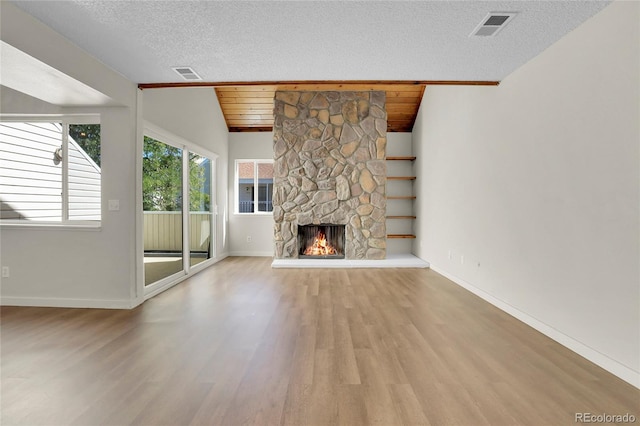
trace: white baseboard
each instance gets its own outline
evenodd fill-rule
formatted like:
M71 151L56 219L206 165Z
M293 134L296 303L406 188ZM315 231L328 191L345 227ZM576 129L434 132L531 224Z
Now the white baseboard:
M580 342L518 309L463 280L432 264L431 269L440 274L498 308L526 324L550 338L623 380L640 389L640 372L634 370L624 365L602 353Z
M376 260L360 260L338 259L274 259L272 263L272 268L429 268L429 263L411 254L403 254L399 255L388 255L386 259Z
M157 289L150 294L129 300L129 299L114 300L104 299L87 299L65 298L22 297L4 296L0 297L0 306L46 307L71 308L121 309L130 309L134 308L155 295L169 288L190 277L184 276L177 280ZM214 258L210 266L222 260L228 256L228 253L224 253Z
M229 252L225 252L220 254L214 258L216 263L228 257L229 256Z
M273 257L274 254L273 251L233 251L229 253L229 256L240 257Z
M46 298L24 297L18 297L4 296L0 298L0 305L5 306L45 307L74 308L87 308L110 309L131 309L136 305L136 301L127 299L118 300L102 299L85 299L63 298Z

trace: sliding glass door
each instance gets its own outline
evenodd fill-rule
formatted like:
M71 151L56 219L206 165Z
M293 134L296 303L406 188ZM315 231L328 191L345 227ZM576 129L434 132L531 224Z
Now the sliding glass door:
M216 159L211 155L202 155L191 150L189 146L161 133L147 130L144 140L142 159L142 175L144 275L145 294L149 289L173 282L214 256L215 200L213 191L214 185L213 179Z
M159 141L145 135L143 153L143 193L144 229L143 233L144 249L144 265L145 285L151 284L184 271L183 264L183 218L182 209L183 189L182 176L183 150Z
M189 153L189 229L190 265L192 266L202 262L212 257L213 225L213 219L211 179L211 173L212 159L193 153Z

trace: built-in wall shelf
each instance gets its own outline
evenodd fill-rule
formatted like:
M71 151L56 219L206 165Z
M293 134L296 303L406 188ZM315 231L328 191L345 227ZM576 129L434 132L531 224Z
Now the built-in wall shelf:
M416 156L412 156L411 150L395 146L391 147L388 143L387 149L395 149L390 153L398 155L390 155L386 157L387 173L387 191L388 197L386 223L388 245L387 249L400 250L404 253L411 253L414 239L416 239L415 230L416 217L415 212L415 203L406 201L416 200L415 191L415 185L416 179L414 167Z
M416 196L387 196L387 199L390 200L415 200L416 198Z
M389 156L385 158L387 159L385 160L392 161L413 161L417 158L414 156Z

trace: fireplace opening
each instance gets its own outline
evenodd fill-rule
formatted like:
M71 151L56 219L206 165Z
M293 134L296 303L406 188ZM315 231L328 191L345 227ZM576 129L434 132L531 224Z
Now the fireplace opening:
M325 259L344 259L345 233L345 225L320 224L322 225L312 225L298 226L298 258Z

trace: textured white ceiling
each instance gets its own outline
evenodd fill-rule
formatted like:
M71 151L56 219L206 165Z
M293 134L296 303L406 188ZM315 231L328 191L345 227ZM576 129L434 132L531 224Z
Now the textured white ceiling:
M102 0L80 1L13 1L19 7L65 36L85 50L136 83L181 82L171 66L191 66L207 81L362 80L501 80L607 5L607 1L299 1L122 1ZM467 37L488 12L520 12L496 38Z

